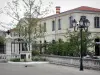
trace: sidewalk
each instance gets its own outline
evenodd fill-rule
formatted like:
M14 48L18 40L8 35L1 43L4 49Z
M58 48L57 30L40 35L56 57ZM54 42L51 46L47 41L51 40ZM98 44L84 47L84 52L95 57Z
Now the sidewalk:
M90 70L84 69L84 71L79 71L79 68L70 67L57 65L51 64L46 64L48 63L44 64L34 64L34 65L30 67L26 67L22 65L14 64L4 63L0 63L0 75L100 75L100 71Z

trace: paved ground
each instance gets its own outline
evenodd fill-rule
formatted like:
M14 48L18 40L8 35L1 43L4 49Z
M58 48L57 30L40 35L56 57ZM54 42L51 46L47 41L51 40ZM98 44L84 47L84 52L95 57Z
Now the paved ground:
M0 75L100 75L100 71L89 70L85 69L84 71L79 71L79 69L77 68L63 66L50 64L39 64L27 67L26 67L23 65L19 65L4 63L0 63Z

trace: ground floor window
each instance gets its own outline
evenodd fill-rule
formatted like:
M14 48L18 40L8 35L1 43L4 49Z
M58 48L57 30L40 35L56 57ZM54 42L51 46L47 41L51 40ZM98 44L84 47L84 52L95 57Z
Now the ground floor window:
M95 44L95 54L96 56L100 56L100 44ZM100 42L100 38L96 38L95 41L96 42Z

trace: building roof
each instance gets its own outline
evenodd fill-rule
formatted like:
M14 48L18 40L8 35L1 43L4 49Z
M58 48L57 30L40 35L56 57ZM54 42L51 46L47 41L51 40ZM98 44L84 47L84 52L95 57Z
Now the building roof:
M69 10L68 10L64 12L59 13L61 14L56 14L45 17L43 18L47 18L52 17L54 16L54 17L59 15L62 14L70 12L79 11L83 11L96 12L100 12L100 9L91 7L86 6L82 6L80 7Z
M99 12L100 12L100 9L91 7L86 6L82 6L74 9L71 10L77 10L86 11Z

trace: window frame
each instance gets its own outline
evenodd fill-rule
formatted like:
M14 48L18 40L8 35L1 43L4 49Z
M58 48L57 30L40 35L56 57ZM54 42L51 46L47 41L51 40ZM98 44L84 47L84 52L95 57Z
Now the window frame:
M73 22L72 24L73 18L73 16L70 16L69 19L69 28L73 28Z
M96 17L98 16L94 17L94 28L100 28L100 17Z
M55 21L53 19L52 24L52 31L55 31Z
M47 31L46 26L46 22L44 22L44 32L46 32Z
M58 30L61 30L61 19L58 19Z

